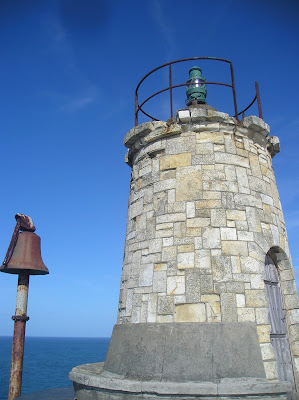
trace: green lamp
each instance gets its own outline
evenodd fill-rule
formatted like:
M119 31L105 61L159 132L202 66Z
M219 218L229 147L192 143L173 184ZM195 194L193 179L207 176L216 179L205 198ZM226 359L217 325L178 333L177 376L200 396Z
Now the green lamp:
M189 70L189 78L187 82L186 89L186 93L187 97L186 102L187 106L191 105L192 104L205 104L206 102L207 91L206 86L204 83L206 80L202 75L202 71L199 67L195 66Z

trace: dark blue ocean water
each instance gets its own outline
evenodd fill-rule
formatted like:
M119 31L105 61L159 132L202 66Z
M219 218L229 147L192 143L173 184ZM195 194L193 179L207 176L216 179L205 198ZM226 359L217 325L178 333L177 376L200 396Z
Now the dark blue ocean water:
M24 394L51 388L71 386L72 382L68 378L69 371L75 366L83 364L104 361L108 347L110 338L50 338L26 337L25 343L22 388L22 394ZM0 337L0 400L7 400L8 392L12 337Z

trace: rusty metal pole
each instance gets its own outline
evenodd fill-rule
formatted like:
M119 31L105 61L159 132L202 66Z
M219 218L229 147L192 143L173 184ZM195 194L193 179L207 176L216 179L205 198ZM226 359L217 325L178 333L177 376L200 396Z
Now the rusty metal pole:
M20 273L18 278L18 282L15 315L11 318L15 321L14 326L14 332L12 348L11 367L10 374L9 391L8 400L13 400L21 394L22 373L23 363L24 346L25 338L25 331L26 323L29 318L27 315L28 289L29 289L29 274L24 273Z

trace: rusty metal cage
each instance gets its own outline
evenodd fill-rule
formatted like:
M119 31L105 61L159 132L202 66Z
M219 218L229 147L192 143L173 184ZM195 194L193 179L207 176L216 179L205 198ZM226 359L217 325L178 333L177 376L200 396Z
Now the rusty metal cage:
M173 64L195 60L207 60L218 61L223 62L229 64L231 80L231 83L218 82L206 81L205 84L210 85L218 85L223 86L230 87L232 90L234 109L234 115L232 116L238 120L240 115L244 116L246 111L257 101L259 116L262 120L262 110L259 91L259 87L257 82L255 82L255 96L251 103L245 108L242 111L238 112L233 65L231 61L226 59L211 57L194 57L190 58L186 58L173 61L164 64L152 70L143 77L138 84L135 91L135 126L139 125L138 124L138 115L139 111L152 120L158 120L143 109L143 107L149 100L158 95L169 90L170 118L174 117L173 116L173 89L189 85L186 82L173 85L172 80L172 68ZM138 95L139 90L142 83L151 75L157 71L164 68L168 68L168 78L169 86L158 91L148 97L139 104Z

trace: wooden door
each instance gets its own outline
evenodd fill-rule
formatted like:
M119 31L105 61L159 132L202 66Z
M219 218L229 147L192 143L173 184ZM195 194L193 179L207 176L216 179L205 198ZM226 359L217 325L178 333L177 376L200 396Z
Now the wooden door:
M267 255L265 265L265 281L269 302L269 317L271 328L270 336L272 345L275 351L277 359L279 379L282 381L287 381L291 383L294 388L294 380L291 357L285 319L285 311L283 305L282 297L277 269L273 261L269 255Z

